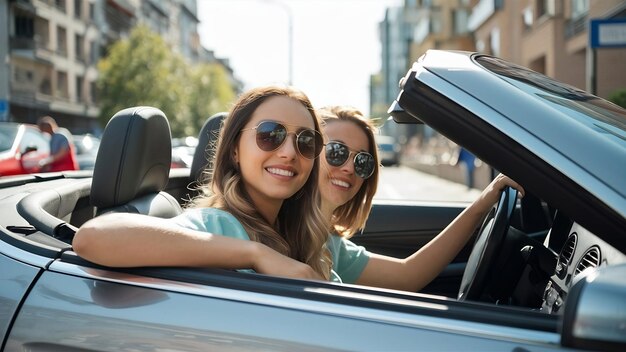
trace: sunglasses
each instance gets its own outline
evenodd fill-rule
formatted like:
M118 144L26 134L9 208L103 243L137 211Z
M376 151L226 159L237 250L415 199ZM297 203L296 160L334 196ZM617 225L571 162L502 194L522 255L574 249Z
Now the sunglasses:
M321 135L318 131L311 129L303 129L296 133L287 131L286 124L273 121L262 121L255 127L244 129L240 131L256 130L256 142L258 147L264 151L273 151L279 148L285 141L290 133L295 133L295 145L298 153L305 158L310 159L315 159L321 152L323 145L323 139Z
M354 161L354 170L356 175L364 179L368 178L373 174L375 167L374 157L369 153L361 151L350 150L349 147L342 143L338 142L330 142L325 145L325 155L327 163L332 166L338 167L344 165L348 160L352 154L355 154Z

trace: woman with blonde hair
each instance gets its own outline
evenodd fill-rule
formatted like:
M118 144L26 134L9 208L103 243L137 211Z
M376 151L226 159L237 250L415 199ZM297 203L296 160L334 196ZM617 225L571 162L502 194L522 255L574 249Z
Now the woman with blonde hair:
M501 174L497 176L478 198L451 222L439 235L409 257L402 259L381 255L367 251L364 247L356 245L348 239L364 227L372 206L373 197L376 192L380 165L376 149L375 136L376 130L371 121L356 109L350 107L334 106L317 110L322 120L325 148L320 165L319 186L322 199L322 211L330 225L331 234L327 246L336 260L332 263L334 271L343 273L342 282L417 292L425 286L441 272L454 258L471 237L477 227L497 200L502 189L506 186L514 187L523 195L523 189L511 179Z

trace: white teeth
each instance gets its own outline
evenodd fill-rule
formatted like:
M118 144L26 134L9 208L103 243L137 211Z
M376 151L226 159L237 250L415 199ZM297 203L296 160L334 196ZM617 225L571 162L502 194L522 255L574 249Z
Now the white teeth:
M339 180L335 179L331 179L331 183L338 186L347 188L350 187L350 184L346 182Z
M274 174L284 176L290 176L288 177L294 176L294 172L282 169L276 168L267 168L266 170L271 173Z

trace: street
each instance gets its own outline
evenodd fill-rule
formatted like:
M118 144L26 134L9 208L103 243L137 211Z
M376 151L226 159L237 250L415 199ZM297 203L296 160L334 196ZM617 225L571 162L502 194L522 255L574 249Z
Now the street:
M477 189L469 189L464 185L447 180L404 166L396 166L392 167L383 167L381 171L378 189L374 199L412 200L443 201L474 201L482 191Z

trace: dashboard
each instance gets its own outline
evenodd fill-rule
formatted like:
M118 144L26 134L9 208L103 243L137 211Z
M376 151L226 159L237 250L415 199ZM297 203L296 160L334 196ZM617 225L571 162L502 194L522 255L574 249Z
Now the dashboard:
M549 279L543 294L542 312L551 313L559 313L569 290L576 281L586 276L592 269L626 262L626 255L613 247L595 235L578 224L570 220L561 214L557 214L552 228L545 241L544 245L558 254L557 261L553 274Z

